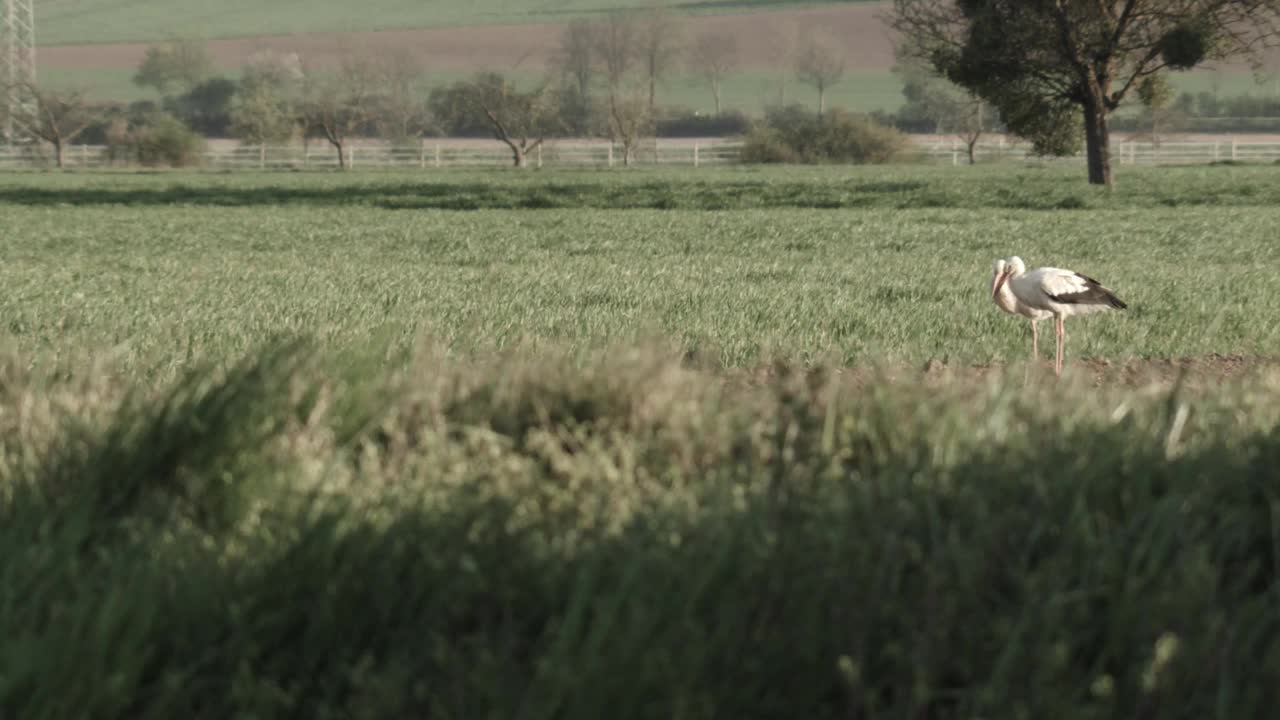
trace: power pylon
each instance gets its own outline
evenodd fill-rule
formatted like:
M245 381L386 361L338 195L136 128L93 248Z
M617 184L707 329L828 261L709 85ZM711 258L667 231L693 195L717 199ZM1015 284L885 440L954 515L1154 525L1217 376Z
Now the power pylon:
M3 140L11 144L30 140L29 118L34 116L35 105L31 90L36 81L36 50L34 0L0 0L0 51L0 131L3 135Z

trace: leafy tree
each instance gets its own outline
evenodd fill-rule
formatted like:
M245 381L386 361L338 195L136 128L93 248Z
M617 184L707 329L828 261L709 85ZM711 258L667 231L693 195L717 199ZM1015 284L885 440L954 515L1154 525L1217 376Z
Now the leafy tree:
M64 168L64 148L93 123L98 115L87 105L84 91L67 91L63 92L42 88L35 84L23 84L34 103L33 113L29 121L29 129L38 137L54 146L55 160L57 168Z
M207 78L213 72L213 59L204 44L191 40L178 40L150 46L147 51L133 78L134 83L142 87L152 87L162 95L168 95L172 90L189 91Z
M1167 120L1168 112L1174 97L1174 92L1165 74L1154 74L1141 79L1137 89L1137 95L1149 117L1151 137L1153 144L1159 145L1161 123Z
M243 88L236 96L231 112L231 130L233 135L250 144L259 145L290 140L297 129L296 117L288 100L281 97L280 93L268 84L254 84Z
M279 94L288 94L296 91L305 79L305 73L301 57L295 52L286 53L269 50L255 52L247 59L242 69L241 86L247 90L253 90L261 86L267 87Z
M233 107L233 100L240 86L234 80L219 76L204 80L182 95L164 100L163 107L194 130L206 136L224 136L229 132L232 122L231 116Z
M1079 149L1082 128L1091 184L1112 185L1108 123L1111 114L1143 79L1166 70L1187 70L1208 59L1250 55L1275 34L1280 17L1280 0L895 0L890 22L937 71L991 103L1012 132L1030 140L1038 151L1049 154L1071 154Z
M721 113L721 86L725 76L737 68L738 58L737 40L733 35L719 32L710 32L699 35L690 51L689 63L692 70L706 81L712 92L716 116Z
M553 101L554 96L546 86L522 92L502 75L497 73L482 73L468 81L461 81L450 87L433 92L430 105L438 120L446 125L459 126L467 121L463 118L480 119L487 123L492 136L511 149L514 167L527 168L527 155L543 144L546 136L560 127L559 115Z

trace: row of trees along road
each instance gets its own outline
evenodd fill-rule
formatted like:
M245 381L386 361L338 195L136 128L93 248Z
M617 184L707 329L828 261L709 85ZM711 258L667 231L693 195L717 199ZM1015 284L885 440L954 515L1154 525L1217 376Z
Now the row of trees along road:
M1208 60L1246 58L1259 61L1263 50L1272 45L1280 28L1280 0L894 0L889 22L900 33L903 51L995 108L1010 131L1031 141L1039 152L1060 155L1077 153L1083 135L1090 184L1113 185L1109 148L1109 118L1131 92L1144 88L1144 101L1159 101L1160 82L1149 80L1166 72L1190 69Z

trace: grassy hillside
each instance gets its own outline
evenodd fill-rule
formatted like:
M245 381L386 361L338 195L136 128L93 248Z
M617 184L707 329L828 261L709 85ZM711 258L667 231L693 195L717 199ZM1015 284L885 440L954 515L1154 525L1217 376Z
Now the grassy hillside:
M38 9L39 37L42 44L82 44L161 40L176 36L218 38L273 34L339 32L491 24L556 23L611 8L644 7L649 0L616 0L605 6L591 0L437 0L368 0L357 7L339 0L219 0L216 4L201 0L61 0L55 3L41 3ZM693 0L679 4L680 10L692 13L723 13L818 6L831 3L817 0Z

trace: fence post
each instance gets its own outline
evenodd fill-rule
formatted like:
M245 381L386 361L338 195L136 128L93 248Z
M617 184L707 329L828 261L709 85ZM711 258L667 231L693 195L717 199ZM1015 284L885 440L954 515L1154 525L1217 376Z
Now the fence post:
M1215 138L1213 149L1213 159L1216 163L1220 158L1220 151L1219 142Z
M259 169L261 170L265 169L265 162L266 156L265 143L260 143L259 152Z
M1235 136L1232 136L1231 145L1231 161L1237 161L1237 140Z
M542 168L542 144L538 144L536 148L536 164L537 168Z
M348 159L347 163L348 169L353 169L355 166L355 147L351 146L348 150Z
M699 167L699 143L695 140L693 147L693 165L695 168Z
M441 165L441 151L439 142L434 143L434 166L438 169Z
M611 140L608 146L607 162L607 166L610 168L614 166L614 161L613 144Z
M81 148L82 166L88 167L89 163L89 159L88 144L82 144Z
M420 169L425 169L426 165L426 154L425 139L420 139Z

